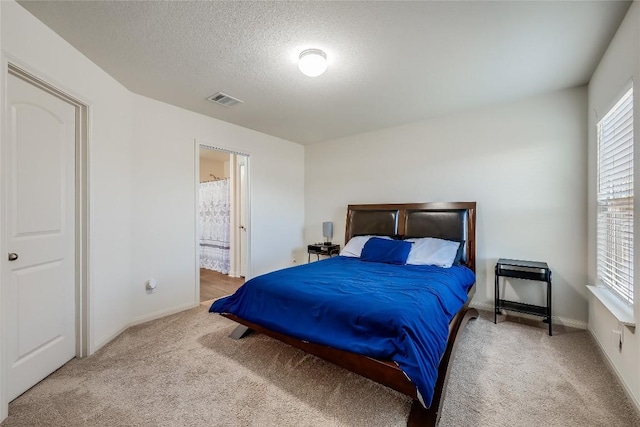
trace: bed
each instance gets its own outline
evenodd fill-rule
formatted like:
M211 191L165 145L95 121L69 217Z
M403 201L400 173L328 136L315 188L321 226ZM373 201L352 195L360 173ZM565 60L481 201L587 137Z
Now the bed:
M477 317L478 313L469 304L475 292L475 202L447 202L438 203L349 205L347 210L345 243L357 236L369 235L405 238L431 237L461 242L460 258L463 266L447 269L428 266L404 266L370 263L354 258L338 257L261 276L256 284L241 288L235 295L214 302L210 311L216 312L241 324L230 336L239 339L254 331L266 334L410 396L413 400L407 425L412 426L435 426L439 420L451 361L460 332L469 319ZM401 294L409 294L415 301L403 302L399 312L395 299L388 309L365 315L359 309L364 303L354 297L379 297L380 284L387 283L391 276L401 282L393 287L403 286ZM336 292L349 296L341 303L323 306L315 303L326 296L314 294L305 301L305 295L335 284ZM422 284L429 292L408 287L418 277L423 278L431 274L436 285ZM457 276L467 283L463 292L456 286L442 286L445 276ZM380 336L370 337L370 329L350 331L338 326L341 320L358 328L370 328L370 323ZM355 295L351 282L359 285L365 278L370 281L365 285L369 295ZM429 317L427 322L421 321L419 330L412 322L425 316ZM421 294L437 293L432 302ZM288 288L282 283L289 280L299 283ZM252 296L254 288L264 293ZM379 343L397 350L385 350ZM414 366L420 366L418 376ZM373 302L372 307L384 306ZM260 289L258 282L265 282Z

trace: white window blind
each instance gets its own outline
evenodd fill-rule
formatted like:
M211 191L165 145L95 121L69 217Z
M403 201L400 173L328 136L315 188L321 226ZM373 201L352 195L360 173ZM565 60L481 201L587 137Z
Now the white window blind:
M633 230L634 168L633 153L634 149L633 126L633 89L630 89L600 121L597 126L598 151L597 166L597 272L599 281L617 294L628 304L633 304L633 267L634 241Z

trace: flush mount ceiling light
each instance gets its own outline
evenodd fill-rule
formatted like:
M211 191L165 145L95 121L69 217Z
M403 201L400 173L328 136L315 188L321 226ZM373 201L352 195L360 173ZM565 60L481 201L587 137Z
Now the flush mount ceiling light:
M324 73L327 68L327 61L325 52L318 49L308 49L301 52L299 56L298 67L302 73L310 77L316 77Z

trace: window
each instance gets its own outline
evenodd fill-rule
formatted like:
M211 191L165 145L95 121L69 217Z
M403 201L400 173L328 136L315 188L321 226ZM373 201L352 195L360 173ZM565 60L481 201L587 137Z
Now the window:
M618 295L628 304L633 304L634 291L633 270L634 237L633 222L634 176L633 145L633 89L630 89L602 119L597 125L597 142L598 146L597 161L597 273L599 281Z

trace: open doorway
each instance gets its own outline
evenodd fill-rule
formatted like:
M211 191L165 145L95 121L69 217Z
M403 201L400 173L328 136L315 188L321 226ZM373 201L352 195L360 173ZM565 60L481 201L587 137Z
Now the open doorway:
M199 161L198 208L197 216L198 226L198 242L200 303L207 306L213 300L233 293L244 283L246 274L248 229L247 223L248 197L248 156L198 144Z

